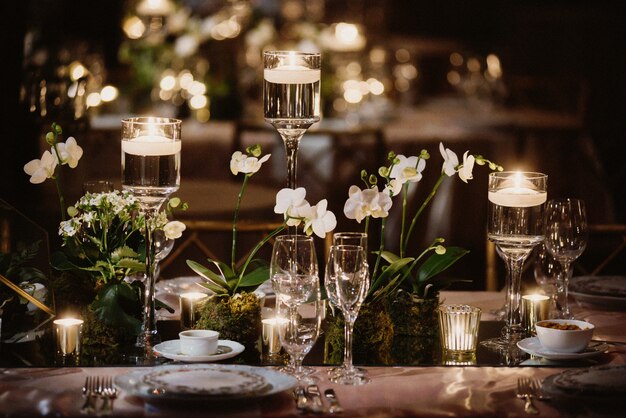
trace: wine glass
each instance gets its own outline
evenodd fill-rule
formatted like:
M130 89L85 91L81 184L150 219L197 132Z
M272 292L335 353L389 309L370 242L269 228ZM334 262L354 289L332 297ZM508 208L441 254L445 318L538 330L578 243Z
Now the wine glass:
M326 289L330 301L342 311L344 319L344 328L345 338L343 366L330 378L331 382L349 385L359 385L367 383L371 380L365 372L354 367L352 359L352 343L354 324L358 316L359 310L367 294L370 284L368 267L365 250L361 246L349 245L333 245L330 250L327 264L325 282Z
M525 336L521 323L520 310L522 268L525 261L535 246L542 242L544 238L544 209L547 198L547 175L541 173L525 172L494 172L489 175L488 196L489 201L488 212L488 237L500 251L499 254L507 264L507 312L505 320L505 324L500 337L487 340L480 343L487 347L496 350L505 350Z
M308 301L319 286L318 262L313 237L302 235L287 234L276 237L273 247L270 265L270 276L273 289L276 295L276 303L283 305L283 312L286 308L289 314L286 318L297 315L298 306ZM290 364L282 370L289 373L295 373L295 358L290 355ZM301 367L300 373L312 373L314 369Z
M264 85L263 92L265 121L269 123L277 130L284 142L287 161L287 187L296 189L296 176L297 154L300 140L309 127L320 120L320 95L321 57L320 53L309 53L294 51L265 51L264 56Z
M143 320L141 334L138 336L136 346L145 348L144 352L148 358L153 355L151 348L161 340L157 332L155 306L155 265L156 253L153 235L152 220L168 197L179 188L180 180L181 146L181 121L177 119L150 117L136 117L122 120L122 140L121 144L122 168L122 188L132 193L138 200L144 214L146 227L144 236L146 249L145 289L144 294Z
M561 265L546 249L545 241L535 248L535 256L533 268L533 272L535 280L539 285L546 296L550 297L550 303L549 318L556 318L560 316L561 308L560 302L557 297L557 283L562 282L562 278L563 271Z
M277 293L276 306L276 313L279 318L287 319L278 323L278 332L281 345L290 356L291 366L286 371L293 376L301 383L312 383L317 380L311 373L311 368L304 367L302 364L305 357L312 349L320 333L324 306L321 299L319 281L318 276L308 276L311 291L307 292L308 298L301 302L293 304L295 298L291 298L289 293Z
M567 198L565 199L553 199L547 202L545 215L546 231L545 245L548 252L560 263L562 270L561 280L557 280L556 297L560 308L559 317L563 319L573 319L568 302L568 288L572 273L571 264L582 254L586 247L588 238L588 227L584 200Z

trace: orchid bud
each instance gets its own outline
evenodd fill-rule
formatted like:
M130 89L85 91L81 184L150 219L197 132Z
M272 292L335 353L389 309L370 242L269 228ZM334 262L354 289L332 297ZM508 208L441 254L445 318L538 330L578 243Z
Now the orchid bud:
M364 180L366 179L368 175L366 170L362 170L361 173L361 179Z
M435 250L436 254L441 255L445 254L446 252L446 248L440 245L439 245L435 247Z
M52 132L48 132L45 137L46 142L50 145L54 145L54 144L56 140L56 135Z
M258 158L261 154L262 150L260 145L258 144L256 144L252 146L246 148L246 151L248 154Z
M78 214L78 210L74 207L73 206L69 206L67 209L67 212L70 217L73 217L77 215Z
M372 185L376 185L378 180L376 176L373 174L369 176L369 183Z
M430 157L430 155L427 150L423 149L422 149L420 154L420 158L426 160L428 160Z
M171 208L175 208L179 206L181 202L180 198L176 197L170 199L168 204Z
M52 123L52 129L57 135L61 135L62 134L62 130L61 126L56 123Z
M392 151L391 150L388 154L388 160L390 161L394 161L394 160L396 156L396 154Z
M385 178L389 176L390 171L387 167L383 166L381 166L378 171L378 173L380 176Z

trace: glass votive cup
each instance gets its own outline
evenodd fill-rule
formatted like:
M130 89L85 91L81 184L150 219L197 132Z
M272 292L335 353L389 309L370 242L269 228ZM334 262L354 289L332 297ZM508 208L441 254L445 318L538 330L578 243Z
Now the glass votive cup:
M68 365L73 364L78 365L80 361L81 344L82 336L82 330L84 321L80 319L70 318L65 318L61 319L53 320L56 348L56 353L55 360L62 365Z
M262 336L263 354L269 356L274 356L280 353L282 347L279 335L279 329L286 324L288 320L286 318L278 317L262 319Z
M199 308L209 297L206 293L198 292L190 292L186 293L179 294L180 320L182 329L189 329L194 327L199 317Z
M551 301L549 296L538 294L522 295L521 312L521 320L524 331L529 335L536 335L535 324L539 321L544 320L549 318L550 306Z
M478 332L481 314L481 309L479 308L467 305L444 305L439 308L438 312L440 327L441 342L446 358L457 359L472 357L476 351L478 339Z

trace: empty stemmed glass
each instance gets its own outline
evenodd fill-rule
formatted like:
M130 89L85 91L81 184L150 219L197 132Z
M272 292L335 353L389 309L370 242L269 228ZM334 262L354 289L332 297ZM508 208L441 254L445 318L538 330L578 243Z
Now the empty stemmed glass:
M354 367L352 359L352 344L354 324L358 316L359 311L369 289L370 281L366 253L363 247L354 245L333 245L330 250L326 269L325 286L330 301L341 310L344 318L344 332L345 336L344 355L344 363L330 379L332 382L349 385L361 385L370 381L365 372Z
M321 57L320 53L309 53L294 51L265 51L264 56L264 86L263 91L265 120L277 130L284 142L287 161L288 188L296 188L296 176L297 154L300 140L309 127L320 120L320 97Z
M541 173L523 172L494 172L489 175L488 196L489 201L488 212L488 237L500 250L499 254L507 264L507 311L506 322L500 337L486 340L480 343L485 346L498 351L507 350L525 335L521 322L520 310L522 269L525 261L535 246L542 242L544 238L544 209L547 198L547 175Z
M180 180L181 140L181 121L177 119L149 117L122 119L122 140L121 144L122 164L122 185L124 190L128 190L138 199L145 217L145 231L146 261L143 321L141 334L137 337L137 346L146 348L145 356L152 357L151 347L160 341L156 326L155 299L155 244L153 238L153 219L169 196L179 188Z
M545 247L545 241L536 247L533 268L534 278L541 288L544 294L550 298L550 303L549 318L556 318L560 317L561 307L560 302L557 297L557 285L560 281L563 273L561 264L549 253Z
M270 265L270 276L273 289L276 295L276 309L280 311L281 316L287 319L285 323L291 330L287 335L283 329L284 346L289 354L289 349L293 349L293 354L290 353L290 365L284 368L283 371L290 373L300 379L304 376L311 373L312 369L302 367L300 355L308 353L308 350L302 351L292 342L297 336L299 309L302 305L309 303L320 304L318 263L313 238L308 236L287 234L276 237L273 247ZM321 310L321 306L317 306L315 310ZM301 340L303 346L309 344ZM279 326L279 336L281 331Z
M556 298L560 308L559 317L565 319L572 319L573 317L569 309L568 298L568 288L572 273L571 265L583 252L586 247L588 238L588 229L585 206L583 200L566 198L567 199L551 199L546 206L545 220L546 224L545 246L547 250L560 264L562 268L562 274L556 282Z

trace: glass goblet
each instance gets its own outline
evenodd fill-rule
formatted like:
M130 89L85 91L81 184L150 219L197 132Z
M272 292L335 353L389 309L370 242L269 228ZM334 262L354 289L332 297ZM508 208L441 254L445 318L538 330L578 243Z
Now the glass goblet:
M321 57L320 53L309 53L294 51L265 51L264 56L264 80L263 89L264 115L265 121L271 124L277 131L283 140L285 148L287 161L287 187L296 189L296 178L297 154L300 140L309 127L320 120L320 97Z
M360 385L370 382L369 378L365 372L354 367L352 357L352 344L354 325L361 306L369 290L370 283L365 251L362 246L346 245L333 245L330 250L327 265L325 281L326 291L331 302L341 310L344 318L344 333L345 337L344 352L344 363L331 378L332 382L349 385Z
M550 255L560 263L563 274L559 276L563 280L558 280L556 286L556 298L560 309L559 318L566 319L574 319L569 309L568 296L569 282L572 276L571 264L584 252L588 239L588 226L586 216L585 204L581 199L552 199L547 203L545 216L546 230L545 246Z
M146 357L153 357L152 347L160 341L156 325L155 298L155 248L153 236L152 220L170 194L178 190L180 182L181 140L181 121L177 119L149 117L122 119L121 151L122 159L122 187L133 194L138 200L144 214L146 226L144 236L146 251L145 285L142 329L135 345L143 347Z
M490 174L488 188L488 238L495 244L507 266L507 312L505 324L500 337L482 341L481 344L497 351L505 350L525 336L521 321L520 310L522 269L525 261L535 246L544 240L544 209L547 198L547 175L541 173L523 172L495 172Z
M279 338L282 346L290 357L291 367L283 370L297 379L301 385L315 382L317 378L311 374L311 368L304 367L302 363L305 357L311 350L315 344L320 333L324 307L320 295L319 277L315 276L308 276L313 289L308 294L307 300L294 304L288 293L276 294L276 308L277 316L286 320L278 325Z

